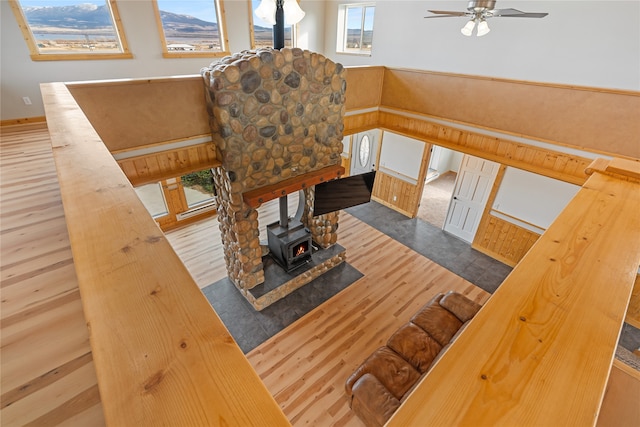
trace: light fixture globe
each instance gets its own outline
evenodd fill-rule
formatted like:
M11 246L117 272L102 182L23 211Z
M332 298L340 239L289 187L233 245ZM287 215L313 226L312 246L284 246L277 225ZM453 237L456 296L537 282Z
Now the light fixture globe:
M301 9L297 1L298 0L285 0L283 5L285 20L288 24L293 25L299 22L305 16L305 12Z
M484 20L483 20L478 24L477 31L477 37L480 37L485 35L489 33L490 32L490 28L488 26L487 22Z
M475 21L473 20L471 20L466 23L466 25L461 29L461 33L466 36L471 36L474 28L475 26Z
M276 0L262 0L259 6L255 10L255 15L259 18L265 21L271 25L276 25L276 9L277 7Z

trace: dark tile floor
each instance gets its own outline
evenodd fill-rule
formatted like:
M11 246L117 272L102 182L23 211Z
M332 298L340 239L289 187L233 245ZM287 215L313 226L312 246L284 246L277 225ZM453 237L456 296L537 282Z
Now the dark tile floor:
M420 219L411 219L376 202L366 204L346 209L347 212L444 267L490 293L494 292L510 272L511 268L471 248L469 244ZM630 351L640 348L640 330L626 323L623 327L619 341L620 345Z

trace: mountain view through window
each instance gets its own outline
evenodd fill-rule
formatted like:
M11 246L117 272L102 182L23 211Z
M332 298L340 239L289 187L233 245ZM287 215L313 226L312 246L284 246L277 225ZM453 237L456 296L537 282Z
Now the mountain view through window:
M112 11L107 0L89 2L81 0L21 0L20 5L24 16L33 36L34 42L40 53L119 53L123 52L122 44L114 22Z
M214 0L157 0L157 5L164 34L165 45L168 52L221 52L225 50L224 39L218 17L218 3Z

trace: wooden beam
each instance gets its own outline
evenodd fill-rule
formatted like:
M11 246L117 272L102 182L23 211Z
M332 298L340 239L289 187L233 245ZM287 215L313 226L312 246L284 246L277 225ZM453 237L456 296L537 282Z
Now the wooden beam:
M596 159L586 168L585 172L589 175L598 172L622 179L630 180L640 182L640 160L621 159L617 158L609 160L600 158Z
M640 262L640 223L637 218L640 207L640 184L595 172L577 194L502 284L455 342L391 419L388 426L426 425L594 425L603 398L617 343Z
M89 328L91 345L105 418L107 425L289 425L288 421L180 260L137 196L131 185L63 83L48 83L41 86L66 219L85 317Z
M266 186L244 193L243 196L245 203L254 208L258 207L263 203L286 195L296 191L338 178L345 173L345 169L339 164L330 166L302 175L287 179L275 184Z

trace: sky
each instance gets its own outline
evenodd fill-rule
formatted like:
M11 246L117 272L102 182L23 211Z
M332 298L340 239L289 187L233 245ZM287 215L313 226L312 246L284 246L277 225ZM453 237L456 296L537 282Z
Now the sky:
M160 9L169 12L193 16L202 20L210 22L217 22L213 0L157 0ZM24 7L31 6L64 6L91 3L89 4L104 5L106 0L20 0L20 4ZM270 28L270 25L253 14L253 20L255 25ZM252 0L253 9L257 8L261 0Z
M217 19L215 11L215 3L211 0L200 1L196 0L157 0L158 5L160 10L185 15L189 15L208 22L217 22Z

